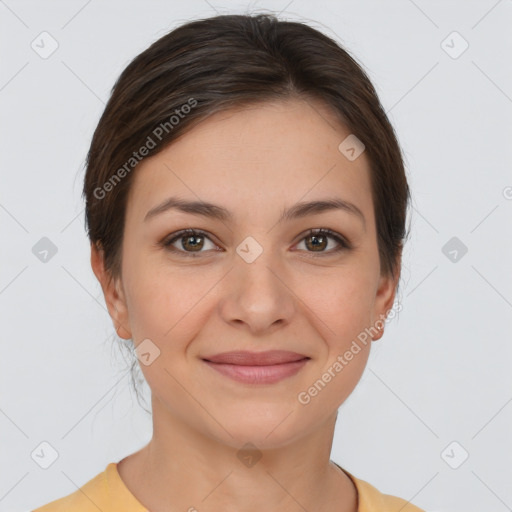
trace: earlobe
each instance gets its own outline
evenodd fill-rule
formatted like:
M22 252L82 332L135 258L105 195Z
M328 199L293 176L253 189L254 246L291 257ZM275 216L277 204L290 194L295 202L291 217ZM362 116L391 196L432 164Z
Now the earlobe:
M128 312L121 283L114 279L109 272L105 270L104 263L104 253L100 245L91 244L91 266L96 277L100 283L109 314L112 320L118 336L124 339L130 339L132 336L129 326Z

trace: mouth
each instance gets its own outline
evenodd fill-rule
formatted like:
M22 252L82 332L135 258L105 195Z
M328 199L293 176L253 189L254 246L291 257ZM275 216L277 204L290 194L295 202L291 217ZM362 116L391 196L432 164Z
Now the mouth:
M295 352L277 351L257 352L250 352L244 351L232 352L228 352L202 358L206 365L223 375L236 381L251 384L270 384L275 383L292 376L299 372L311 358Z

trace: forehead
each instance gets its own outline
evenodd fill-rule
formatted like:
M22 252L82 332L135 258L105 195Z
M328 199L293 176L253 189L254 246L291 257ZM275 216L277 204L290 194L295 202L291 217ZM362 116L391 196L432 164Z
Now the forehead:
M141 219L149 209L170 195L220 204L243 216L253 216L263 209L276 211L298 201L336 195L357 203L360 209L372 212L372 208L368 160L364 152L352 162L337 147L350 135L350 131L342 125L331 110L320 102L308 99L268 102L239 107L211 115L154 156L145 159L137 166L131 187L128 210Z

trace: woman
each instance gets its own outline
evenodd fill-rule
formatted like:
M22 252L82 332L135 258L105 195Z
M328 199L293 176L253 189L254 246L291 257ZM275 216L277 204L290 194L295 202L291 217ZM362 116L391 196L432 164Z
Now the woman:
M84 191L92 264L118 335L132 341L143 374L151 390L153 437L145 447L108 467L72 494L41 507L37 511L226 511L420 511L406 500L384 494L329 460L338 408L352 392L364 371L372 341L380 338L398 288L409 193L400 147L375 91L364 71L335 41L302 23L280 21L269 15L228 15L190 22L168 33L135 58L120 75L94 135L88 155Z

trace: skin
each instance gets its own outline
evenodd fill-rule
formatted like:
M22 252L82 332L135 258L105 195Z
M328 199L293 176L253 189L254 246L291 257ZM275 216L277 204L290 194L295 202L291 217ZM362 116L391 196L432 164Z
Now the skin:
M273 102L213 114L158 154L142 161L137 168L128 201L122 251L122 277L114 279L104 270L102 253L91 245L91 265L102 287L109 312L120 337L133 340L136 347L147 338L159 348L160 354L150 365L139 364L152 392L153 436L148 445L118 463L119 474L133 495L150 510L254 511L269 510L298 511L356 511L356 490L348 476L329 461L337 411L359 381L368 359L371 341L305 406L296 397L318 380L364 329L372 326L392 308L397 284L390 276L381 275L367 154L350 162L337 148L350 133L321 102L296 100ZM276 349L292 350L312 358L297 374L274 384L254 385L237 383L209 368L200 357L233 350L265 351ZM170 196L212 202L233 212L233 220L228 223L170 209L144 223L145 214ZM332 210L276 224L282 210L296 203L334 197L342 198L355 204L362 212L366 222L343 210ZM186 256L195 251L184 236L172 244L180 253L173 253L158 243L185 228L201 229L212 236L200 238L199 257ZM317 253L307 232L311 228L328 228L350 240L352 248L333 253L339 243L329 237ZM253 263L247 263L235 250L248 235L254 238L264 250ZM262 458L249 468L236 455L248 441L256 446Z

